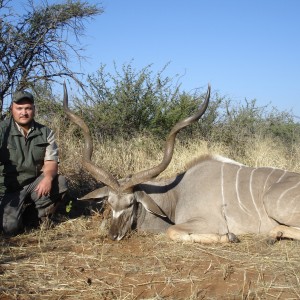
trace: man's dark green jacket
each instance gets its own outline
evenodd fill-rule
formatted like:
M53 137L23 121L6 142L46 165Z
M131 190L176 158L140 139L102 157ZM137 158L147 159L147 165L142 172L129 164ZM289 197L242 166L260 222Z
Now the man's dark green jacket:
M32 182L41 174L41 170L44 164L44 160L46 148L49 144L47 140L51 130L47 127L34 121L32 131L30 131L26 139L21 133L12 118L10 118L0 123L0 194L6 191L8 192L15 191L22 189L23 186Z

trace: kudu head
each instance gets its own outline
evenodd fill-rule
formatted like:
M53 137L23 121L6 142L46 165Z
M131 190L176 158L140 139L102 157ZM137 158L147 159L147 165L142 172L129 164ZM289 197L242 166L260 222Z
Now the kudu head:
M92 137L89 129L83 120L72 112L68 106L68 96L66 86L64 83L64 97L63 104L64 110L69 119L79 126L82 129L84 137L84 145L82 162L83 166L90 174L96 180L103 183L104 187L94 190L78 200L95 200L99 201L107 198L107 201L112 210L112 221L109 233L110 238L114 240L120 240L125 236L127 232L131 230L136 220L137 208L139 202L149 212L163 218L166 217L164 213L151 197L144 192L134 188L139 184L155 178L167 168L172 158L176 136L179 131L192 123L197 121L203 115L207 108L210 96L210 85L208 85L207 93L204 101L199 110L192 115L178 122L171 130L166 140L163 159L158 165L150 169L141 171L133 175L120 180L115 179L112 174L95 165L91 160L93 149Z

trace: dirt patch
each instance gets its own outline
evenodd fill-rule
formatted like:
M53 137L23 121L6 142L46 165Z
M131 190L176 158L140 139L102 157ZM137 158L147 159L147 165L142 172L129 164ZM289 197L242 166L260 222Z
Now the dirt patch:
M216 245L209 246L192 243L177 243L170 241L163 233L158 235L135 233L120 242L110 241L107 237L107 223L99 213L89 217L83 217L63 222L51 229L42 228L9 239L2 237L1 241L0 266L0 299L300 299L300 286L299 277L300 271L299 242L287 240L279 242L271 246L265 243L264 238L255 236L242 236L240 244Z

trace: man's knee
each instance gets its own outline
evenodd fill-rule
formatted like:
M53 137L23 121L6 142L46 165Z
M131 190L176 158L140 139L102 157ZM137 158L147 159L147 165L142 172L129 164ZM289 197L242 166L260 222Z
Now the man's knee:
M40 202L44 205L38 205L38 202L36 202L36 207L38 211L38 214L39 218L44 217L51 216L56 213L56 212L60 206L63 206L65 200L64 199L67 193L66 191L64 192L56 195L52 195L52 197L48 198L49 201Z
M23 194L22 196L19 192L17 193L5 194L5 197L3 197L1 202L0 209L0 214L1 214L0 218L1 222L0 226L4 234L11 235L15 235L19 233L22 229L23 227L22 217L24 200Z
M3 217L3 223L2 225L3 229L3 233L7 235L15 235L19 233L22 229L23 226L20 217L10 214L4 214Z

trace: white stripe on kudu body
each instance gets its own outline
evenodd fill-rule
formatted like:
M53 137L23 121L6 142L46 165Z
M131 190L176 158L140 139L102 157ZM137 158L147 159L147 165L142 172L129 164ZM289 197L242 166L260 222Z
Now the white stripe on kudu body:
M279 196L278 201L278 202L281 201L282 198L284 201L284 197L291 191L298 188L300 184L300 182L297 183L293 186L289 188L282 192L283 193Z
M265 181L264 190L265 191L266 190L268 185L268 181L271 175L274 173L275 169L276 168L270 168L270 172L267 177Z
M251 174L249 180L249 186L251 198L253 204L257 213L259 218L259 222L261 222L261 218L262 219L258 208L257 206L256 199L254 199L253 191L253 187L254 189L256 188L254 187L253 186L253 176L256 170L257 169L253 169L251 172Z
M247 208L243 203L241 200L241 198L239 192L239 174L242 168L242 166L240 166L237 172L236 180L235 185L236 185L235 189L236 187L236 192L239 205L244 212L248 215L250 215L251 214L249 210Z

